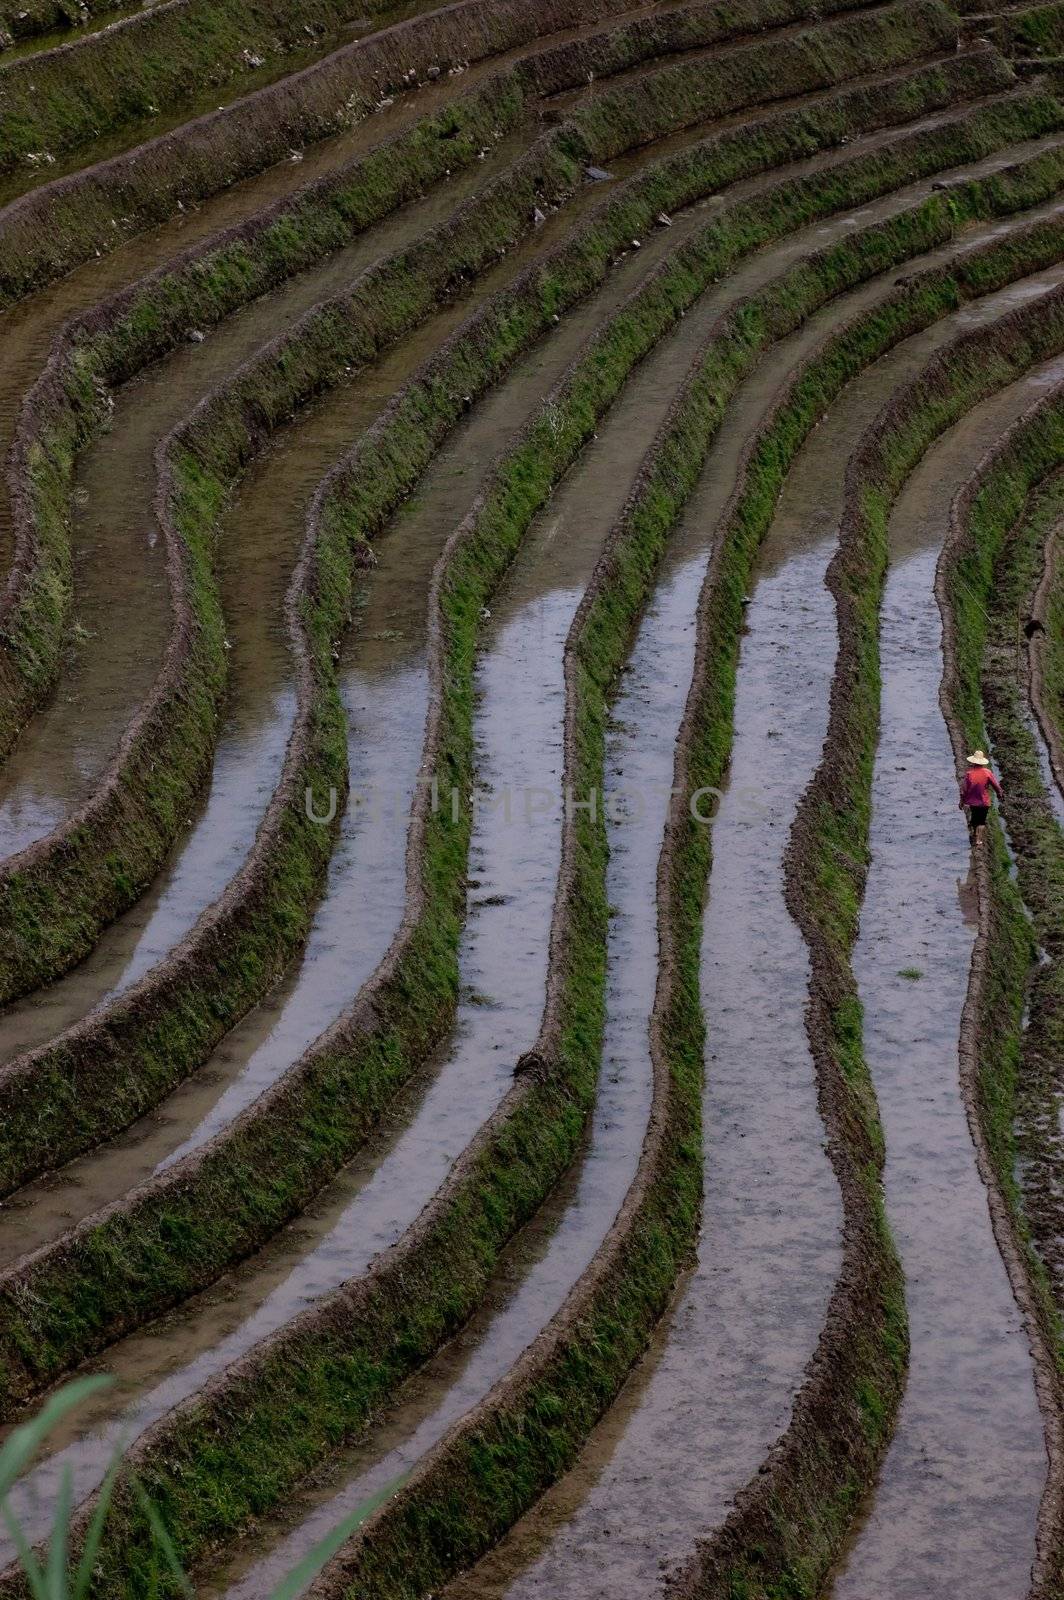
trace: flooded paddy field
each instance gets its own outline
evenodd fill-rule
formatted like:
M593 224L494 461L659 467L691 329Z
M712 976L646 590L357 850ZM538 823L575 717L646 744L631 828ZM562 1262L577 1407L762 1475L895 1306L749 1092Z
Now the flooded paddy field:
M21 127L0 132L0 256L53 207L62 261L0 309L4 705L18 705L0 775L0 900L9 950L54 949L53 974L0 1009L0 1405L5 1439L48 1402L49 1424L5 1482L0 1595L16 1595L59 1515L77 1560L114 1460L129 1454L93 1556L89 1595L179 1594L262 1600L277 1592L353 1597L946 1597L1049 1600L1064 1581L1064 1388L1056 1378L1055 1147L1056 850L1061 850L1059 520L1050 510L1061 461L1046 427L1064 374L1064 114L1051 74L1014 76L1007 31L929 0L850 6L584 3L321 8L273 27L235 0L0 15L0 117L38 60L55 160L15 158ZM1007 438L1023 488L1000 514L1026 551L1018 645L946 580L961 516ZM111 96L91 138L61 88L121 72L130 40L164 38L190 23L150 111ZM1006 783L983 832L970 835L957 786L981 740ZM144 752L134 736L162 693L190 739ZM186 161L196 198L153 213L173 160ZM1031 767L1018 769L996 686L1005 679ZM114 242L91 245L99 207L115 204ZM67 1410L68 1382L101 1375Z

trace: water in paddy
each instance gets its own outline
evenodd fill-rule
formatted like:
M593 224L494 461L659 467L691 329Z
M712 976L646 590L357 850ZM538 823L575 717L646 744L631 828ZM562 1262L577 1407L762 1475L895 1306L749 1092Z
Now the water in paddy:
M284 161L227 188L161 225L124 243L111 254L89 262L59 281L0 313L0 330L4 343L4 361L0 379L0 454L7 456L23 396L47 358L54 335L69 319L162 265L208 236L248 221L259 212L315 182L337 174L368 151L429 116L528 55L598 31L600 24L564 31L469 66L460 77L422 85L396 97L394 105L334 137L319 141L298 152L300 161ZM10 555L11 526L6 484L0 494L0 555L5 566ZM485 179L484 165L477 164L478 181ZM621 161L613 169L622 174L628 165ZM403 14L423 7L399 7Z
M157 1348L160 1343L165 1342L168 1336L168 1331L165 1327L159 1329L157 1333L153 1335ZM308 1286L313 1290L318 1293L322 1292L322 1281L320 1277L316 1285L312 1283ZM290 1299L285 1315L291 1315L292 1311L295 1307ZM292 1233L293 1235L297 1230L292 1230L288 1237L288 1245L290 1249L293 1241ZM212 1313L217 1321L218 1309L217 1303L212 1309ZM350 1272L350 1261L345 1263L345 1270ZM201 1381L202 1375L195 1381ZM129 1341L129 1345L135 1342ZM207 1320L211 1320L209 1315Z
M286 982L225 1042L208 1068L169 1099L161 1115L146 1118L113 1144L22 1192L8 1215L15 1220L6 1230L0 1217L0 1258L27 1251L145 1176L192 1135L199 1144L272 1082L295 1059L288 1047L297 1036L306 1044L344 1005L387 946L383 920L360 923L365 961L349 968L346 942L335 935L335 917L347 918L350 892L333 894L366 866L362 847L352 857L345 846L349 831L373 845L373 880L383 905L402 895L404 810L393 791L387 817L378 824L352 813L306 956L295 979ZM249 839L262 801L256 763L261 749L281 748L282 729L267 727L252 741L244 734L250 718L243 712L231 750L224 736L207 810L157 892L104 935L94 956L63 981L10 1009L0 1024L0 1037L10 1053L47 1039L58 1023L71 1022L111 989L124 987L170 939L184 932L190 912L221 890L243 828ZM289 475L309 493L310 467L328 457L347 421L353 434L414 361L404 345L355 400L341 394L321 408L252 474L234 510L245 530L255 527L256 513L274 521L279 508L301 525L301 514L286 484ZM385 540L374 592L384 593L386 583L399 598L382 604L376 624L361 618L360 637L378 632L377 652L409 652L423 630L414 615L423 612L433 552L468 505L469 479L455 476L452 514L429 497L420 568ZM603 293L573 313L554 336L552 366L531 368L535 389L518 389L518 406L529 403L575 351L602 309L616 305L662 253L677 246L700 219L697 206L621 265ZM353 688L351 704L394 731L401 717L421 735L424 659L417 664L419 698L391 701L396 685L389 683L379 713L368 709ZM565 228L573 212L558 215L480 284L475 296L484 296ZM353 745L350 755L356 793L381 787L363 751ZM489 439L480 459L490 459L506 435L498 420L487 423ZM459 314L451 309L422 338L438 344ZM391 608L398 603L407 608L398 643ZM247 614L261 633L260 607L252 602ZM417 528L408 518L403 538L419 540ZM242 797L235 824L227 808ZM575 209L594 202L586 190Z

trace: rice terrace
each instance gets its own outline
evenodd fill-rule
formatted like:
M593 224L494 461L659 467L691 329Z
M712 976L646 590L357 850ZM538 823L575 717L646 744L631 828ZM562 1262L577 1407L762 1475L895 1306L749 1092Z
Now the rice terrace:
M1064 0L674 0L0 0L0 1600L1064 1600Z

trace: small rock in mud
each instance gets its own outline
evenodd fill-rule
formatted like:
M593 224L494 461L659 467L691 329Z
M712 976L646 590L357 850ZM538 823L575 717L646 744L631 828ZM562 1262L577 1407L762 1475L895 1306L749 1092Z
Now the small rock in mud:
M440 78L442 70L438 65L432 64L427 70L426 75L430 81L435 81Z
M535 1075L542 1078L546 1077L549 1070L547 1062L541 1054L533 1050L526 1053L520 1057L514 1069L514 1076Z
M595 182L608 181L612 181L613 175L604 169L596 166L587 166L585 169L585 176L590 180Z
M204 342L206 337L205 333L200 330L194 329L189 332L188 339L190 343L196 344L200 344Z
M539 207L535 207L533 213L533 221L535 226L540 226L544 224L546 220L545 213Z

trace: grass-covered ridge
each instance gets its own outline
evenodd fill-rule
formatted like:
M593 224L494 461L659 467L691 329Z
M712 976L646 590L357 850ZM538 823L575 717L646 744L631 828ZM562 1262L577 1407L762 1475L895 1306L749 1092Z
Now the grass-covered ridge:
M319 41L321 51L344 42L343 26L388 12L392 0L164 0L145 11L123 17L107 28L36 55L0 59L0 175L22 164L74 150L103 135L145 122L158 113L174 109L208 87L222 88L256 67L282 63L286 54Z
M0 1093L5 1137L1 1142L0 1181L6 1190L53 1161L63 1160L131 1120L202 1059L213 1043L261 991L261 981L281 964L305 925L306 906L288 887L286 857L263 840L259 853L268 861L272 883L231 905L199 957L194 954L195 939L184 942L181 963L166 963L115 1004L0 1073ZM845 90L807 109L775 115L735 132L725 132L648 170L575 235L563 262L571 263L575 296L600 281L621 241L648 227L661 208L676 209L716 186L846 138L869 117L868 91ZM961 116L931 136L903 136L880 157L884 184L919 170L977 157L1014 139L1056 127L1061 114L1052 100L1023 98ZM947 98L978 62L971 59L888 80L876 97L873 115L886 125ZM257 427L257 376L231 398L236 417L217 426L222 441L245 438L249 415ZM189 510L194 513L201 492L220 496L234 469L233 461L203 459L190 489ZM459 278L470 260L451 244L435 265ZM813 184L804 179L792 192L794 217L816 202ZM220 398L211 414L201 420L198 438L207 441L225 412ZM332 371L336 351L323 339L316 359ZM474 235L489 255L497 242L494 230L481 239L474 221ZM284 389L268 402L279 415L289 403ZM571 169L561 160L554 167L555 182L567 182ZM343 360L365 360L367 349L358 344ZM410 285L405 285L401 308L411 315ZM847 204L850 191L843 182L836 203ZM786 209L769 227L788 226ZM488 99L492 116L500 111L496 100ZM195 515L195 529L209 525Z
M654 53L683 51L743 32L843 10L840 0L814 5L813 0L705 0L631 22L611 21L627 9L627 0L462 0L340 48L314 64L131 149L28 191L0 214L0 304L4 304L149 227L288 157L290 151L331 137L372 116L382 97L407 96L453 62L484 62L562 31L601 26L559 47L509 62L509 70L546 94L572 84L557 81L558 59L581 55L581 71L572 83L585 83L590 71L599 80Z

